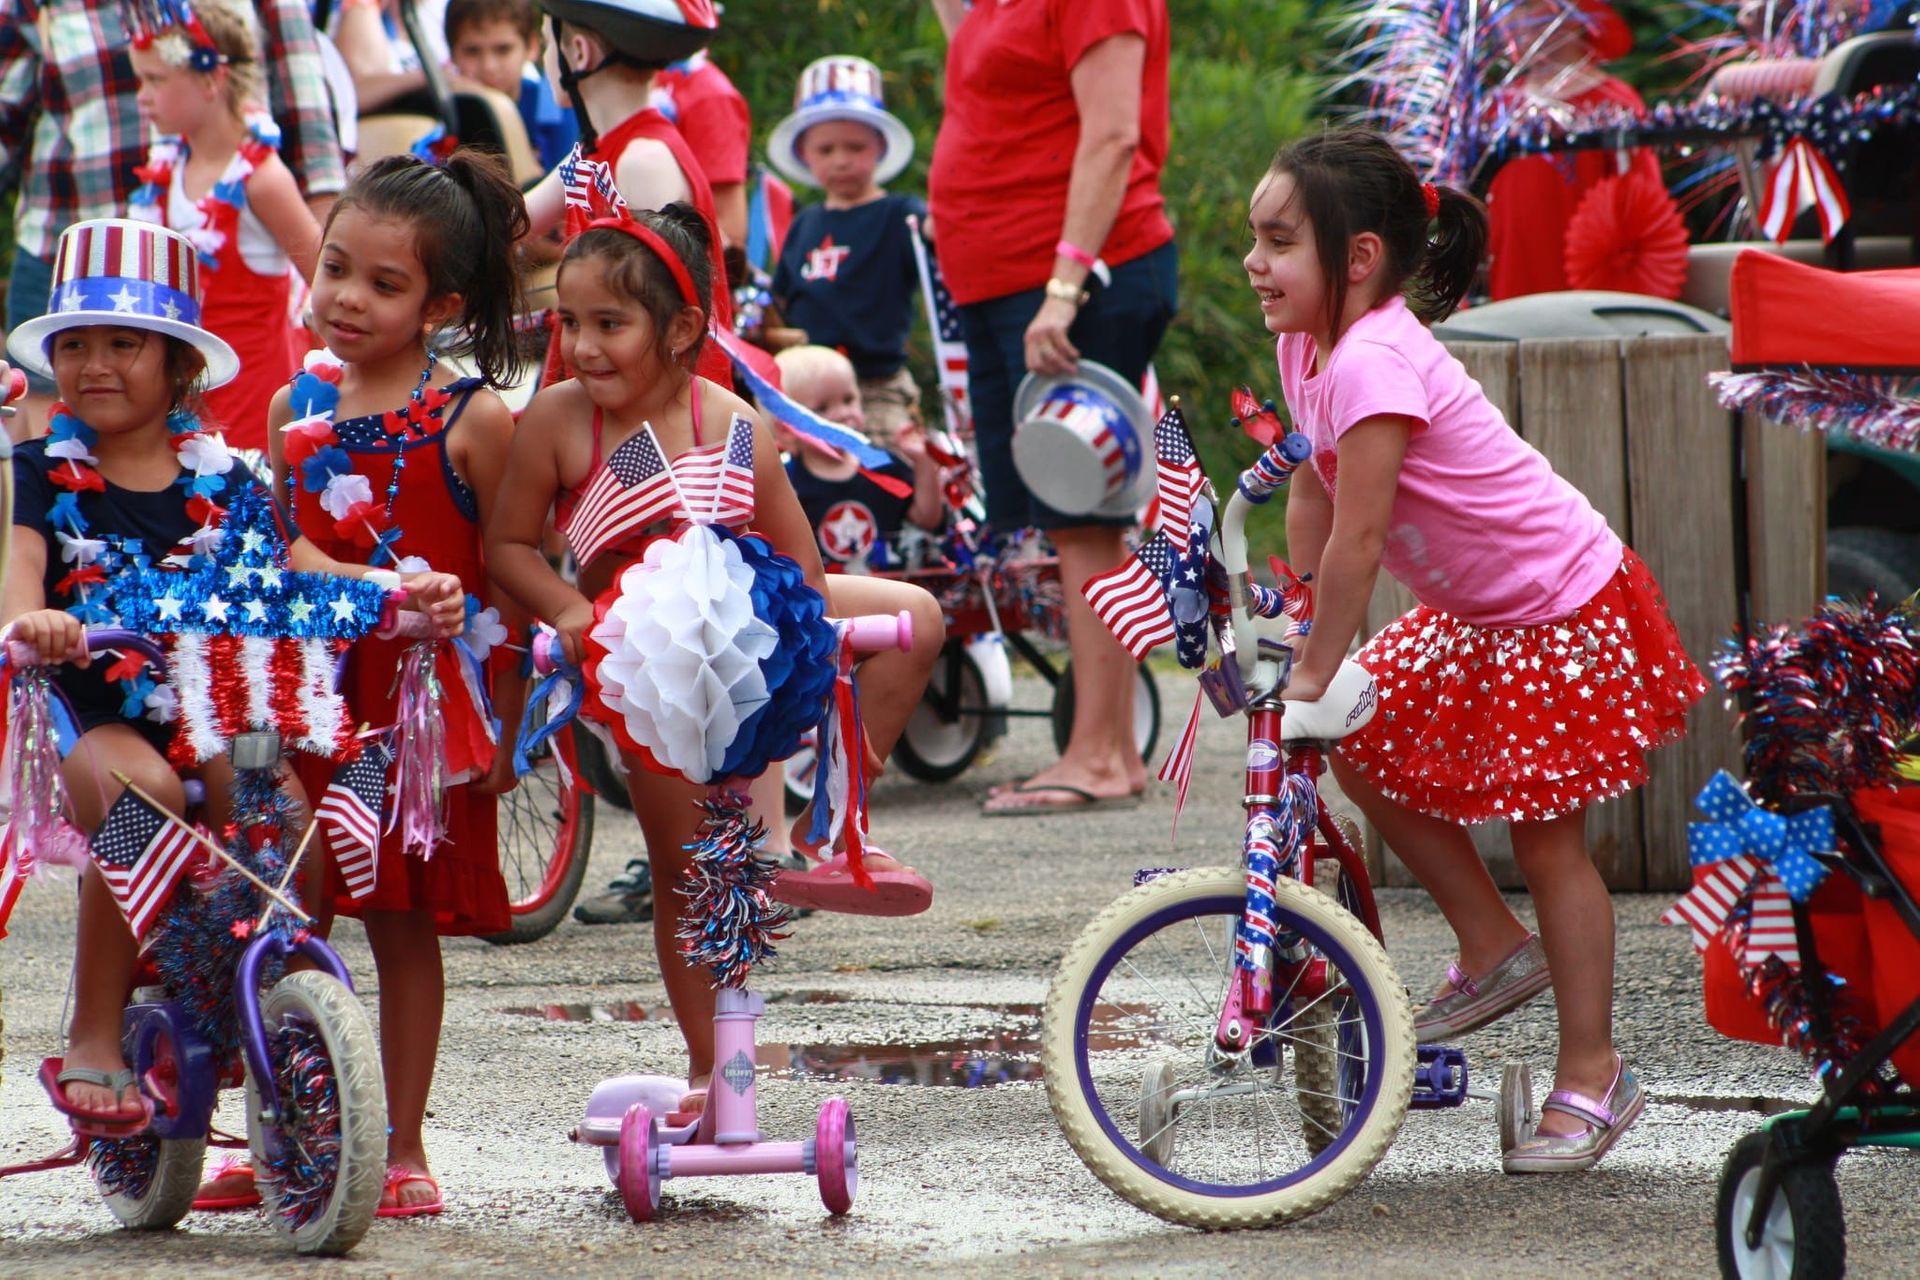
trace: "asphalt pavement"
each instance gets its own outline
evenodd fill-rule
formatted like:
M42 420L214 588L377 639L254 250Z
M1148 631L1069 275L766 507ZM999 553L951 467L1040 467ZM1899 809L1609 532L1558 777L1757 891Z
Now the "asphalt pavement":
M357 1276L631 1275L641 1267L694 1277L756 1273L1217 1275L1232 1266L1279 1274L1537 1276L1699 1276L1713 1273L1712 1207L1721 1164L1732 1143L1761 1124L1761 1108L1814 1097L1806 1071L1787 1051L1723 1041L1702 1022L1699 967L1684 931L1655 923L1669 896L1620 898L1619 1043L1653 1099L1642 1119L1595 1173L1529 1180L1501 1174L1493 1104L1411 1114L1387 1157L1350 1195L1316 1217L1276 1230L1211 1235L1165 1224L1122 1202L1084 1170L1048 1111L1035 1043L1038 1009L1063 948L1142 866L1221 864L1237 855L1242 724L1206 717L1178 851L1170 850L1171 788L1155 785L1141 810L985 821L977 813L986 788L1034 769L1051 754L1044 720L1019 720L990 756L947 785L887 776L874 790L875 838L935 881L933 910L907 921L813 915L755 982L770 1002L760 1026L762 1130L772 1139L810 1136L823 1098L844 1095L858 1124L860 1187L852 1215L830 1219L809 1176L670 1180L658 1222L631 1223L604 1174L599 1150L568 1142L594 1084L612 1074L684 1071L679 1033L666 1014L648 927L564 925L545 941L509 950L466 939L445 944L449 1006L427 1140L449 1207L440 1218L378 1223L349 1258L318 1265L290 1257L256 1214L191 1215L180 1230L149 1236L117 1231L84 1174L72 1169L0 1181L0 1274L13 1276L258 1274ZM0 950L6 1021L5 1083L0 1089L0 1163L28 1159L59 1147L66 1133L31 1077L40 1057L56 1052L73 937L71 885L50 875L30 884ZM1920 1158L1859 1151L1839 1164L1852 1275L1897 1276L1920 1271ZM1416 993L1436 986L1450 953L1443 922L1417 891L1382 891L1388 951ZM1554 1015L1544 1000L1463 1042L1480 1083L1521 1057L1544 1091L1552 1062ZM630 817L601 809L588 893L640 849ZM347 922L337 940L370 1003L377 984L363 934ZM1169 721L1183 721L1189 697L1184 679L1161 677ZM216 1121L241 1128L238 1094L226 1096ZM1021 679L1018 705L1043 706L1045 689Z

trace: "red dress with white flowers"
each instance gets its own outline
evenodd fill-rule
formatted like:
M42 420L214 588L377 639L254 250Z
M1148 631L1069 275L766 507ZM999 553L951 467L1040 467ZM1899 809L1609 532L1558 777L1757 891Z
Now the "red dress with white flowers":
M344 530L321 504L321 494L302 485L297 470L288 486L301 532L329 555L350 563L368 563L374 534L400 528L393 550L401 557L422 557L434 570L459 576L468 594L484 602L489 595L477 501L456 472L446 445L448 431L466 408L481 380L469 377L427 392L438 413L414 413L415 425L404 424L405 411L335 421L338 446L367 481L374 500L373 511L355 528ZM431 909L440 936L502 932L510 924L509 901L497 854L497 799L463 783L446 789L446 841L425 858L404 852L397 828L382 838L375 889L365 898L336 897L336 907L343 914ZM392 724L396 717L395 678L410 640L367 637L353 645L341 685L355 718L376 728ZM485 775L495 750L469 700L460 694L461 676L449 646L441 645L439 672L445 691L448 776ZM389 515L387 499L397 463L401 470ZM312 796L316 780L302 774Z

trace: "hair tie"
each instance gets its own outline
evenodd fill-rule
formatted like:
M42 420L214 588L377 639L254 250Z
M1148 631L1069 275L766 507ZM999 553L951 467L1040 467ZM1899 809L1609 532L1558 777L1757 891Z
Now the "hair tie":
M697 298L690 272L678 254L661 235L629 216L597 218L586 226L586 230L612 229L631 235L653 250L663 261L673 276L685 305L705 310L704 304Z
M1428 220L1431 221L1437 219L1440 203L1439 191L1432 182L1422 182L1421 191Z

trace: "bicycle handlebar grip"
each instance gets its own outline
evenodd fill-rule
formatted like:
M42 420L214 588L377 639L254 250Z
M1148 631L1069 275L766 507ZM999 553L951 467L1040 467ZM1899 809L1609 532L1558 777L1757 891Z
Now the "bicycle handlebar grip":
M1258 505L1268 500L1274 491L1287 483L1291 475L1312 453L1311 443L1303 433L1292 432L1270 446L1252 466L1241 473L1238 484L1239 491L1251 503Z
M133 650L140 653L161 669L165 669L165 654L159 645L141 633L119 628L83 629L87 652L94 654L109 650ZM6 652L9 663L15 666L41 665L41 658L36 649L25 643L7 638Z
M842 634L856 652L871 653L893 649L906 650L911 648L914 635L911 612L903 610L896 614L879 614L861 615L838 620Z
M405 638L416 639L430 638L434 630L431 618L423 612L403 610L402 606L408 597L404 590L389 591L383 610L381 621L374 635L381 639Z
M563 649L558 634L550 631L540 630L535 633L531 641L530 650L533 668L536 673L542 675L550 674L566 665Z
M0 387L0 404L8 403L26 396L28 389L28 380L26 372L19 368L9 368L9 375L4 387Z

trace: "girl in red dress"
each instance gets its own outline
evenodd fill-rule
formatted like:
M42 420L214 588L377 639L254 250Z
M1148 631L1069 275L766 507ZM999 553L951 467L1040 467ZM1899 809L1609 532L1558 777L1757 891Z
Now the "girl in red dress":
M373 883L349 875L335 906L364 922L379 974L382 1049L390 1129L384 1217L440 1212L442 1200L424 1151L422 1128L436 1057L445 994L438 937L497 933L509 925L509 902L496 845L496 796L512 786L510 747L495 751L486 709L464 694L501 630L490 609L481 535L499 489L513 427L510 412L494 390L514 373L512 320L520 299L510 246L526 230L523 200L495 158L460 149L440 168L407 155L369 165L345 190L328 221L313 290L313 320L328 349L308 357L306 370L274 398L269 417L274 486L309 539L339 559L409 573L429 565L460 578L469 596L469 625L460 650L444 644L438 653L446 748L445 840L429 848L408 847L404 828L389 832L378 850ZM399 719L393 685L409 642L368 640L353 648L342 683L355 717L379 730ZM461 378L441 363L430 339L443 330L462 335L481 376ZM518 724L523 687L502 679L500 715L507 725Z
M277 150L280 129L259 105L264 95L258 58L259 40L248 5L228 0L200 0L191 11L179 5L174 23L156 29L141 21L142 8L128 7L136 29L131 60L140 85L138 105L157 133L130 204L130 217L169 226L193 239L203 266L203 325L233 347L241 362L235 379L205 396L208 414L235 448L265 451L267 407L312 343L294 317L292 300L298 280L310 280L321 232Z

